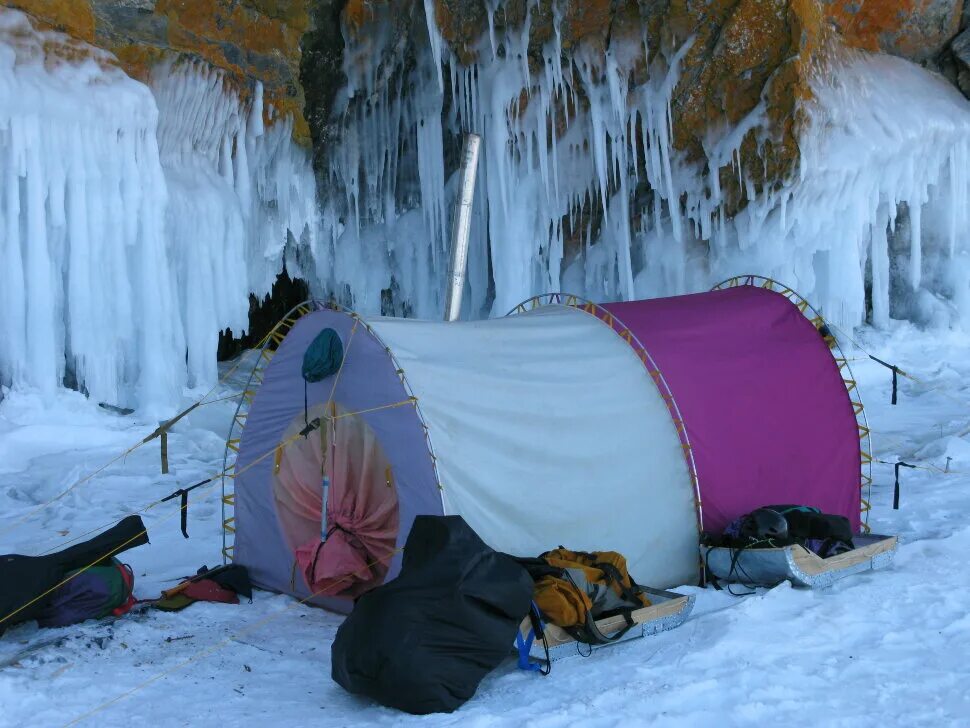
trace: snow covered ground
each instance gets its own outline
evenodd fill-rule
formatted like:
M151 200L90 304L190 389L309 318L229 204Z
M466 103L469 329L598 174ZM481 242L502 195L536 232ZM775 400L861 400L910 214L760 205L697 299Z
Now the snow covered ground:
M0 641L0 726L85 724L174 726L240 719L286 725L352 725L410 723L482 726L526 723L537 726L638 724L671 725L953 725L970 724L970 569L965 565L970 549L970 437L958 436L970 427L970 339L958 334L921 332L907 324L896 324L891 334L860 332L868 349L919 377L921 382L902 380L899 406L889 406L890 375L871 360L852 362L866 403L877 457L945 468L949 456L951 473L904 470L900 511L892 511L892 466L876 464L870 523L876 533L899 533L903 546L890 570L857 576L815 593L783 586L745 598L685 586L698 597L694 614L681 629L556 663L550 678L519 672L511 660L485 680L475 698L455 714L415 719L349 695L330 680L329 645L342 618L277 595L258 593L253 603L236 606L197 604L180 613L143 612L114 621L46 631L29 624L11 629ZM75 394L64 393L52 405L26 394L9 394L0 409L0 552L41 553L86 530L111 524L124 514L222 469L223 437L234 405L230 400L199 409L176 428L169 444L172 473L160 476L157 443L144 447L21 524L20 518L149 433L155 424L107 413ZM203 564L218 564L221 539L218 486L193 493L189 513L189 541L180 535L175 501L154 508L144 517L153 543L124 555L136 570L136 595L151 598Z

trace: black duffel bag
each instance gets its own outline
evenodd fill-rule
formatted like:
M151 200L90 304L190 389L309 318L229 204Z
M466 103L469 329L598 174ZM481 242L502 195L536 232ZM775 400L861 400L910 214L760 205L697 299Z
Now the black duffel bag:
M509 556L491 550L459 516L417 516L405 545L401 571L397 578L361 596L338 632L332 647L332 678L348 691L375 699L380 704L415 714L454 711L472 697L482 679L510 654L516 632L528 613L533 595L533 582L527 572Z
M22 622L41 618L59 586L65 585L70 573L112 563L113 556L129 549L149 543L147 532L141 517L132 515L125 518L114 526L89 540L45 556L27 556L16 554L0 555L0 637L7 628Z

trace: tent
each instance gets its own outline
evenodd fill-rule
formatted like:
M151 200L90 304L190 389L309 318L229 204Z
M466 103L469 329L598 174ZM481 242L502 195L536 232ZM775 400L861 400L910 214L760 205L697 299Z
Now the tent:
M235 476L225 482L226 556L248 567L254 584L346 612L357 595L398 573L402 545L417 514L459 514L492 548L518 555L535 555L563 543L574 549L612 549L626 554L631 572L644 584L664 588L697 581L699 532L721 530L731 519L766 503L800 503L845 516L859 529L866 453L861 446L868 432L848 363L819 315L792 291L769 280L748 276L701 294L599 305L563 293L538 297L501 319L449 323L362 316L325 302L307 301L283 320L262 352L229 437L227 455L235 457ZM300 372L308 346L329 329L340 338L344 355L339 370L317 382L306 382ZM322 513L324 475L328 486L326 519Z

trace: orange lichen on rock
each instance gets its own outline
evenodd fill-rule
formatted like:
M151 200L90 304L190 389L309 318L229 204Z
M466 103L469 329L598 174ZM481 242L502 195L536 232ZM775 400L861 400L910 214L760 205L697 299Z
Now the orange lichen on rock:
M465 0L434 0L434 7L436 24L442 36L462 64L469 65L477 60L476 49L484 34L488 32L487 17L484 3L470 3Z
M168 16L169 40L176 47L188 47L209 53L221 60L224 66L247 71L245 59L253 54L273 54L284 57L294 50L298 51L300 39L308 24L308 17L294 15L295 22L288 23L277 18L264 15L251 8L229 0L159 0L154 12ZM232 48L240 50L240 58L228 58Z
M567 49L584 40L591 39L605 43L612 21L611 9L614 3L609 0L589 0L581 3L571 3L566 6L562 24L563 47Z
M114 51L121 66L129 76L144 83L148 82L153 68L169 58L177 57L177 55L158 47L142 44L134 44L116 47Z
M292 115L295 122L294 137L304 143L309 143L309 131L303 115L303 92L299 83L300 41L309 24L305 3L299 0L288 3L277 2L271 5L272 15L259 12L256 6L248 6L229 0L159 0L154 11L168 18L168 42L172 50L193 55L226 72L229 83L243 98L249 95L254 79L262 82L268 103L265 108L266 122L270 122L271 104L278 113Z
M226 73L227 84L244 98L248 97L257 81L263 84L266 102L264 109L266 123L287 115L294 119L294 139L309 145L310 133L304 114L304 94L300 83L301 39L310 26L309 0L158 0L150 10L146 8L113 23L110 10L117 4L93 0L13 0L9 4L24 11L43 27L59 30L88 43L101 46L115 54L128 75L147 82L152 68L162 61L184 57L203 60ZM151 18L155 24L141 25L145 17ZM127 17L141 19L129 23Z
M914 60L922 60L935 55L958 30L963 3L958 0L834 0L825 6L826 19L840 35L847 46L870 51L882 51Z
M22 10L39 22L37 27L60 31L89 43L94 43L96 25L93 11L89 0L8 0L5 5Z
M367 25L375 20L376 16L374 5L374 0L348 0L343 11L343 18L347 28L352 32L358 32Z
M784 176L798 157L793 125L782 123L794 114L803 79L796 61L803 49L803 39L809 36L797 11L788 0L716 0L703 6L678 0L671 3L662 41L667 48L678 48L677 33L682 38L692 38L672 100L674 143L689 159L700 163L706 160L705 144L715 135L736 125L764 103L764 113L774 130L775 174ZM760 143L767 134L756 125L748 134L741 148L742 163L758 185L765 170L760 158ZM723 175L727 197L740 197L736 175Z
M32 64L41 63L49 70L53 70L63 63L77 65L87 62L94 62L103 69L117 72L119 64L113 55L86 42L69 35L45 22L24 14L13 23L5 24L0 34L0 43L13 49L16 64L28 63Z

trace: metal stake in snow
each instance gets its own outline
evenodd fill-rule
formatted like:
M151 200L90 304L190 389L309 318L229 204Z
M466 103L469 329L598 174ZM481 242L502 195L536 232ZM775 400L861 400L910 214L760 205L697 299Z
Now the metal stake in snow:
M461 182L455 206L452 233L452 246L444 317L445 321L457 321L460 315L467 266L471 219L481 141L481 137L475 134L467 134L464 142L460 175Z

